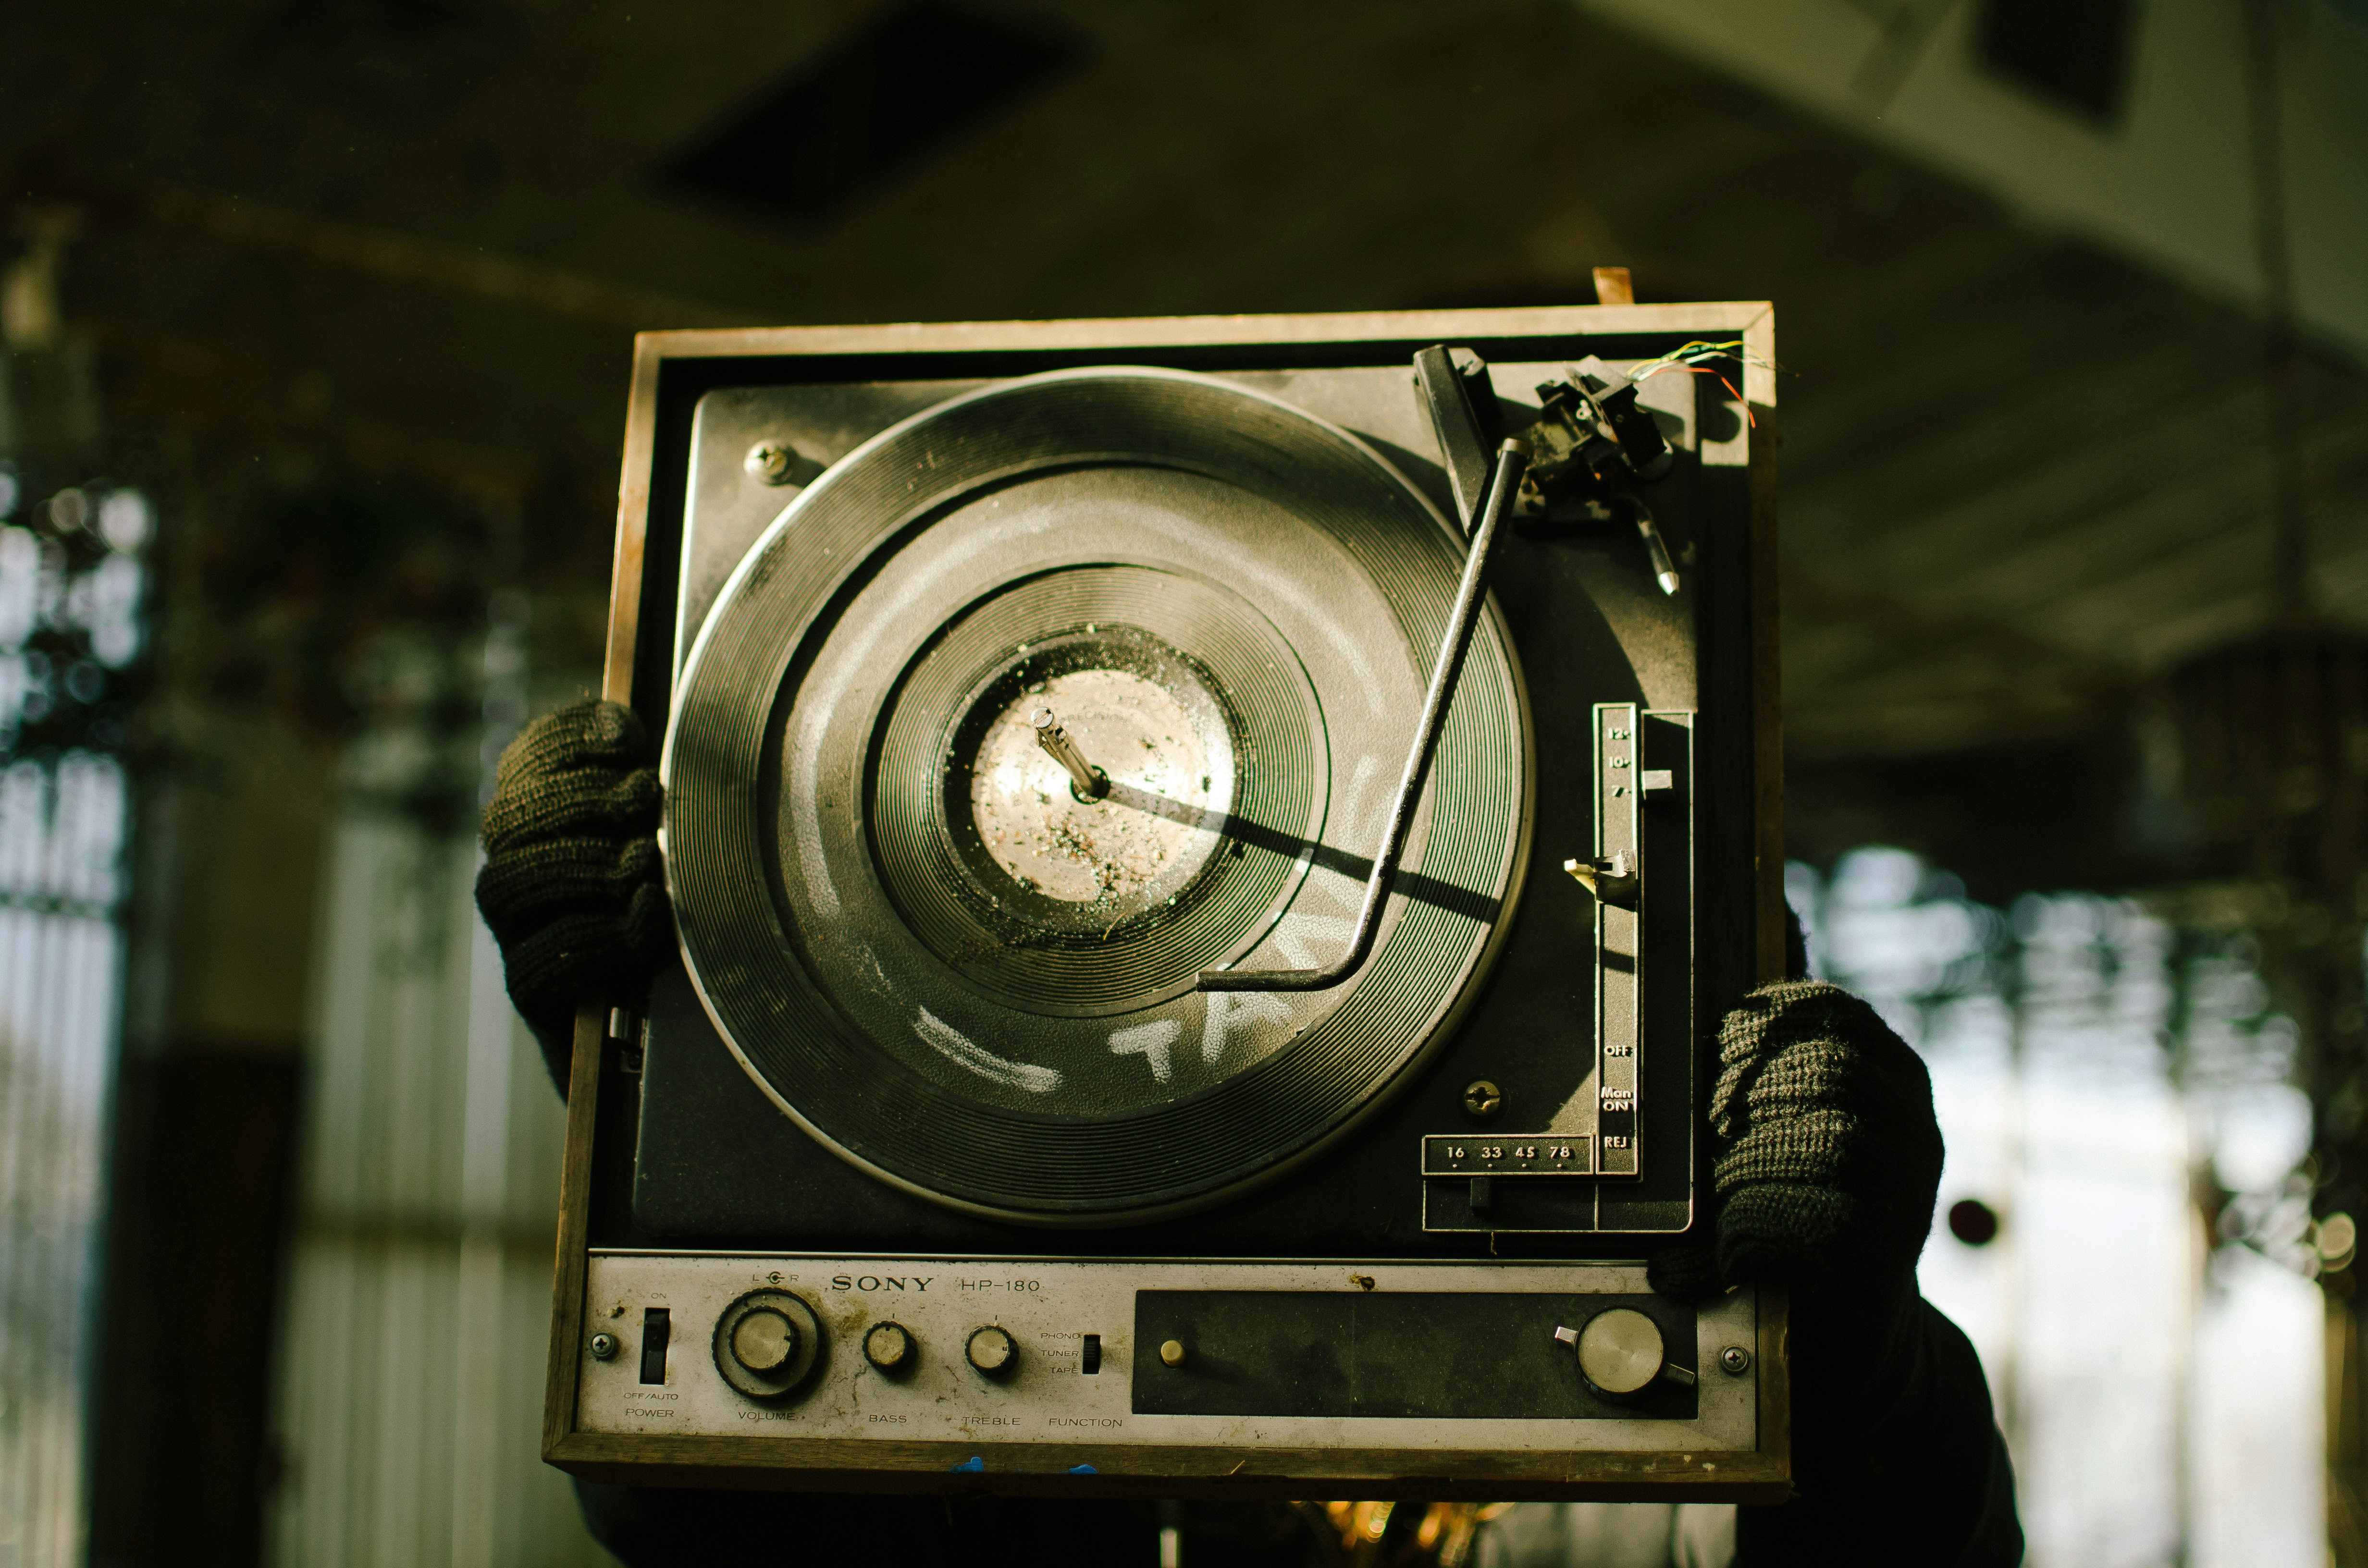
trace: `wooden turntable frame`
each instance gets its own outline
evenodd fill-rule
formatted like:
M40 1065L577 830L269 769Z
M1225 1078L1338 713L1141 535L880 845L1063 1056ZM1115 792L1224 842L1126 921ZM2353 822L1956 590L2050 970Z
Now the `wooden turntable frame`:
M1742 340L1748 351L1741 388L1749 428L1742 442L1750 509L1749 609L1755 961L1760 979L1782 978L1784 963L1782 750L1777 599L1776 416L1772 306L1760 301L1463 311L828 326L643 333L637 336L627 414L602 696L629 704L643 683L666 677L668 650L643 637L650 506L679 475L667 472L668 448L685 445L690 407L723 367L742 380L757 360L778 360L790 381L797 365L867 366L873 379L893 379L899 362L977 366L965 374L1010 375L1066 365L1138 363L1219 369L1238 351L1296 352L1326 365L1399 361L1426 345L1624 335ZM1162 1449L1160 1476L1097 1475L1095 1495L1303 1496L1320 1481L1342 1494L1373 1498L1780 1501L1790 1494L1790 1392L1782 1289L1761 1287L1756 1450L1747 1454L1578 1452L1510 1456L1483 1478L1424 1476L1406 1450ZM949 1474L939 1463L883 1475L895 1440L849 1441L792 1469L780 1463L779 1437L595 1434L578 1426L577 1400L606 1014L588 1005L576 1017L564 1160L542 1432L544 1460L589 1480L678 1485L1074 1494L1086 1489L1064 1473Z

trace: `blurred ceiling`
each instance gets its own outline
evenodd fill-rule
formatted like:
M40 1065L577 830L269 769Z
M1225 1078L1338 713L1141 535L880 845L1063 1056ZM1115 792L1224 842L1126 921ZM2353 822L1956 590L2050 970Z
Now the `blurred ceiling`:
M2094 248L2024 224L1986 199L1557 1L1053 0L962 6L967 23L1029 42L1042 68L1019 90L971 103L946 62L981 51L913 44L932 13L847 0L783 6L619 0L94 0L21 12L0 60L0 143L26 245L46 213L72 215L61 271L65 316L97 343L113 426L233 462L305 451L496 492L558 472L590 541L606 538L632 330L677 325L1287 311L1589 301L1591 266L1632 267L1641 300L1772 299L1782 360L1786 688L1790 744L1803 764L2026 744L2092 730L2169 664L2268 620L2272 458L2258 322ZM2341 360L2305 358L2299 449L2317 608L2345 625L2368 623L2368 375ZM764 201L768 137L794 198ZM722 145L729 177L690 176Z

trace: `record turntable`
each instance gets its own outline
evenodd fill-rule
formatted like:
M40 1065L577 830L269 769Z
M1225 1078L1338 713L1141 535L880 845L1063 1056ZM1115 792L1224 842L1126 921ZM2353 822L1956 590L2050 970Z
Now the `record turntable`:
M682 954L648 1005L578 1021L546 1414L545 1457L595 1479L850 1489L1383 1496L1782 1496L1787 1476L1782 1300L1748 1290L1699 1310L1650 1293L1643 1259L1704 1217L1701 1108L1720 1012L1781 962L1769 309L1709 305L651 334L637 346L605 688L665 733L663 846Z

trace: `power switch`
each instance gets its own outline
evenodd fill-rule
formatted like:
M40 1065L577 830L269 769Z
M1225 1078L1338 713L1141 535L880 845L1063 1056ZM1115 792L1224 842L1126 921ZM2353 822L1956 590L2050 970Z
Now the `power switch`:
M641 1352L640 1381L643 1384L663 1384L666 1381L666 1364L670 1337L670 1310L666 1308L646 1308L644 1313Z

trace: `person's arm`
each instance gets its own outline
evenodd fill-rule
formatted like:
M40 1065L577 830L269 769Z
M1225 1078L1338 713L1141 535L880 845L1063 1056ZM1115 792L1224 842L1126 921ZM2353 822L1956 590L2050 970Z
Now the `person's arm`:
M1980 1364L1964 1335L1918 1294L1914 1265L1930 1228L1943 1151L1922 1060L1864 1003L1828 983L1794 980L1761 987L1725 1020L1711 1111L1717 1210L1713 1246L1669 1248L1652 1262L1655 1289L1692 1300L1752 1281L1782 1280L1789 1290L1794 1498L1786 1505L1743 1506L1737 1519L1738 1568L1884 1562L1981 1568L2019 1563L2023 1552L2009 1468Z
M575 1013L582 1002L636 1005L645 998L651 977L674 938L656 840L662 794L643 724L631 710L612 702L587 699L530 722L504 751L481 828L485 861L475 886L478 905L503 954L508 994L534 1034L563 1096L566 1094Z

